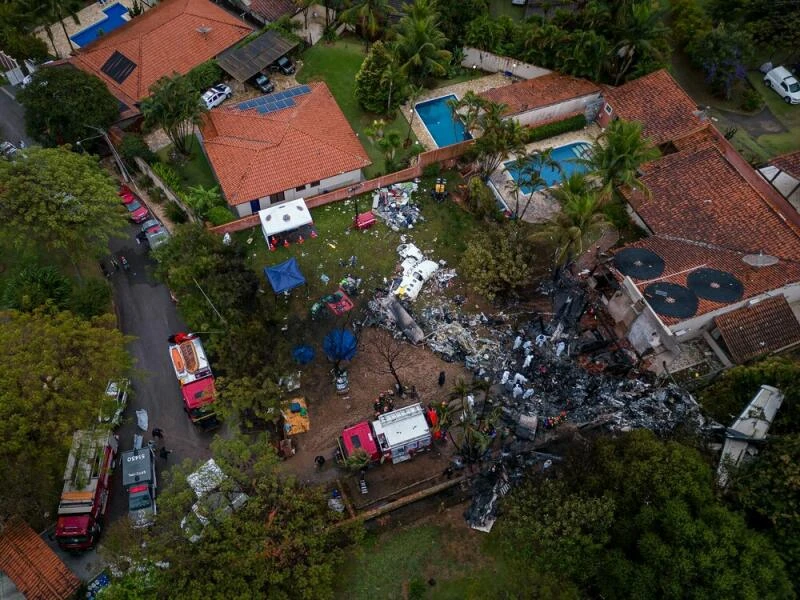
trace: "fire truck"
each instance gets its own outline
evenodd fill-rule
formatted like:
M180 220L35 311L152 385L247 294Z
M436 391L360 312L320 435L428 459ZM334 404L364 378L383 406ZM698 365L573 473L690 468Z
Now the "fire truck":
M107 429L75 431L64 475L64 484L58 508L58 516L55 535L58 543L62 549L74 552L84 551L94 547L100 534L110 491L110 480L118 447L118 438Z
M215 401L215 380L208 360L200 339L196 334L176 333L170 337L169 354L176 376L181 387L181 393L184 405L184 409L193 423L204 429L210 429L218 426L219 422L213 405Z
M338 441L340 453L344 459L359 451L365 452L373 462L382 462L389 461L395 464L411 459L415 453L429 449L432 442L431 423L422 405L418 403L379 415L377 419L371 422L364 421L344 429Z

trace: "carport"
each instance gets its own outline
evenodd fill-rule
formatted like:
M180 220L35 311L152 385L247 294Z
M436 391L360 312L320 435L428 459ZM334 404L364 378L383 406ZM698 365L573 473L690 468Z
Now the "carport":
M297 42L287 40L272 30L268 30L257 37L245 46L238 48L234 47L224 52L217 57L217 64L226 72L239 82L244 82L263 70L297 46Z

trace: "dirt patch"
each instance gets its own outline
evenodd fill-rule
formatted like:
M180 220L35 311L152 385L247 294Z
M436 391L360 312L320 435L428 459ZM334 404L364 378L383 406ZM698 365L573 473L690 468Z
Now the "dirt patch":
M295 436L298 453L284 463L286 469L304 482L323 483L349 479L351 475L332 464L337 439L344 427L373 417L373 404L379 393L393 389L395 383L392 376L384 372L385 362L377 353L372 342L379 336L388 336L387 331L369 328L361 335L359 351L349 368L350 380L350 392L345 395L336 395L331 373L331 364L322 357L304 369L300 393L306 397L311 424L311 431ZM471 374L460 364L444 362L426 348L405 345L409 366L399 368L400 379L406 387L415 386L420 399L396 398L395 404L396 409L417 402L427 403L447 400L452 385L459 379L471 380ZM369 498L374 499L443 471L448 459L450 447L437 447L434 451L419 454L414 460L397 465L384 464L368 470L367 480L370 490ZM318 455L324 456L328 462L322 470L317 469L313 459ZM445 371L445 385L440 387L438 383L440 371ZM364 504L364 498L353 498L355 504Z

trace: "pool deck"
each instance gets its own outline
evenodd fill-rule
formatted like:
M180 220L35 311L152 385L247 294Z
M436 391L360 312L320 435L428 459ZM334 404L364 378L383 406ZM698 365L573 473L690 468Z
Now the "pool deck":
M122 4L130 10L133 5L133 0L111 0L102 5L95 2L77 12L79 21L77 25L72 18L66 17L63 22L68 36L72 36L88 27L105 19L106 15L103 10L116 3ZM55 52L59 58L65 58L71 55L71 51L69 43L60 24L56 22L50 26L54 38L52 44L43 26L38 28L33 32L47 44L49 53ZM139 2L145 11L151 7L144 1ZM73 41L73 47L77 47Z
M453 94L460 98L468 91L479 93L497 87L508 85L512 80L500 73L489 75L473 80L426 90L415 100L414 104L436 98ZM438 147L425 126L415 113L413 120L412 129L424 150L434 150ZM399 109L408 121L412 113L411 104L407 102Z
M560 210L560 206L547 190L533 192L526 210L519 218L531 223L542 223L553 219ZM526 153L543 149L560 147L572 143L582 141L592 143L600 133L600 128L595 124L591 124L581 130L565 133L526 145ZM502 165L490 176L490 182L513 212L517 201L513 192L513 179ZM528 199L527 195L520 193L519 198L520 210L524 210ZM518 155L510 155L503 163L516 159Z

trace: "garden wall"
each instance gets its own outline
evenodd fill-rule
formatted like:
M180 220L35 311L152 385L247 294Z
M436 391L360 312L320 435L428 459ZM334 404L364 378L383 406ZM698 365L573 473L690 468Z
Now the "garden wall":
M524 79L532 79L552 72L540 67L519 61L511 58L499 56L489 52L470 47L464 47L464 58L461 63L462 66L469 69L476 68L486 72L496 73L501 72L506 73L510 73L515 76Z
M160 179L146 162L139 157L135 157L134 160L138 169L152 181L165 195L168 200L175 203L184 211L191 222L199 222L192 210L188 208L168 186Z
M473 144L473 139L460 143L423 153L418 156L414 165L409 168L359 183L355 185L304 199L309 209L344 200L353 196L369 192L386 186L420 177L425 167L435 163L440 163L446 168L452 167L456 159L465 153ZM212 232L222 234L239 231L259 226L259 219L257 213L226 224L210 228Z

